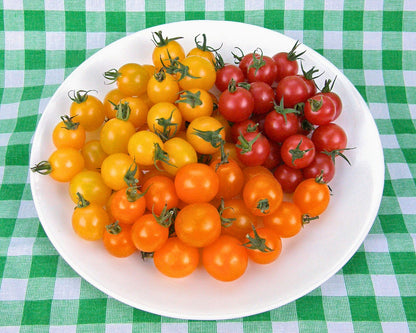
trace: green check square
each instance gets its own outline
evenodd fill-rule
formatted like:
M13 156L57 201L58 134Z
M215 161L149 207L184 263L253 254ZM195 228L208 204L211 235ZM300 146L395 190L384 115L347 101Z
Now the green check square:
M408 297L402 297L402 301L406 316L408 322L409 321L416 321L416 296L412 296Z
M412 134L416 133L416 131L415 127L413 123L410 119L393 119L391 120L395 131L398 134L403 134L407 133Z
M331 297L323 297L323 305L325 316L325 320L328 321L340 322L340 321L344 322L351 321L351 316L349 306L348 297L344 296Z
M1 301L0 304L0 313L3 314L8 314L4 316L3 315L0 324L2 326L15 326L17 327L21 325L22 316L25 303L24 301Z
M145 13L141 12L127 12L126 15L126 31L129 32L135 32L141 30L145 28Z
M402 52L397 50L384 50L382 53L382 63L383 69L390 70L401 70L402 68Z
M65 27L66 31L80 31L85 32L86 30L86 13L83 11L65 11Z
M65 27L65 13L66 12L62 11L47 10L46 12L45 10L45 30L48 31L54 31L58 32L61 31L61 32L66 30Z
M395 274L416 274L416 256L415 252L390 252L390 255Z
M304 12L303 29L306 30L316 30L320 31L323 30L324 15L324 11L320 10L305 10Z
M50 321L50 325L54 326L67 325L71 325L77 322L78 312L79 300L52 300L51 309Z
M270 311L270 319L273 321L284 321L284 322L297 320L297 317L296 302L292 302L287 304L276 309Z
M28 281L25 299L33 301L37 300L48 299L52 299L54 291L55 283L55 278L30 278Z
M31 70L44 69L46 66L46 54L45 50L26 50L24 51L25 59L25 69L27 70Z
M403 12L401 11L388 11L384 10L383 13L383 31L402 31L402 26Z
M46 46L46 35L44 31L26 31L25 34L25 49L36 50L44 50Z
M392 234L401 233L406 233L408 232L402 215L400 214L392 214L390 215L379 215L380 222L382 229L385 234L387 234L394 233Z
M403 103L407 103L406 92L405 88L400 86L385 86L385 91L388 103L396 103L400 104Z
M374 322L380 321L379 315L377 309L377 305L375 297L369 296L350 296L349 299L352 321L376 321Z
M163 24L166 22L165 17L165 12L163 11L147 12L147 10L145 14L146 20L145 19L146 25L146 27L152 27L158 25Z
M256 321L258 322L263 321L269 321L271 320L270 316L270 312L264 312L259 314L248 316L243 318L243 321L251 322Z
M15 225L16 219L12 219L2 218L0 233L0 237L11 237L13 234L15 229ZM3 200L8 200L6 196L2 194L3 190L3 187L7 187L9 185L7 184L2 184L0 194L0 198Z
M391 181L386 179L384 182L383 195L383 196L387 196L392 197L396 196L393 186Z
M25 301L22 319L22 325L49 325L51 306L51 300L37 300L33 301Z
M343 30L349 31L353 30L358 31L362 31L363 29L363 11L344 10L343 25Z
M167 23L181 21L185 20L185 14L184 12L170 11L168 12L166 12L166 17L165 15L166 21ZM206 17L202 18L203 19Z
M126 30L126 14L123 12L106 12L106 31L109 32L125 32Z
M33 255L32 260L30 271L30 277L34 278L37 277L56 277L58 259L58 255L42 256Z
M24 11L24 24L25 30L32 31L44 31L45 29L45 13L44 11L36 10L28 10Z
M416 150L414 148L410 149L409 149L405 148L407 149L402 149L403 154L407 163L411 164L416 163Z
M185 16L187 12L191 12L198 11L204 12L203 10L205 7L205 1L203 0L185 0Z
M65 66L68 68L74 67L78 67L85 59L86 58L86 54L85 50L67 50L65 53Z
M136 322L142 322L155 323L159 323L161 319L161 316L151 313L140 310L136 308L134 309L133 310L133 321Z
M3 277L4 272L7 259L7 257L2 255L1 257L0 255L0 277Z
M284 29L287 30L303 30L304 14L304 12L300 11L287 11L285 12L284 13L284 18L282 19L284 22Z
M21 31L25 30L25 24L24 13L20 10L7 10L5 11L1 10L0 12L3 12L3 21L5 31Z
M9 165L28 165L29 159L29 145L21 144L17 145L12 145L8 146L6 156L6 164Z
M216 328L217 326L215 321L204 321L194 320L188 322L188 331L191 332L216 332Z
M363 67L363 51L361 50L349 50L345 49L343 53L343 68L348 69L362 69Z
M132 322L133 314L133 308L119 301L112 298L108 298L107 301L107 307L106 322L109 323Z
M28 255L23 255L21 256L8 256L5 265L3 274L3 278L7 278L26 279L30 276L31 257Z
M201 20L205 19L205 12L203 11L185 11L185 19L188 20Z
M343 268L343 273L346 274L368 274L368 268L366 258L366 254L363 252L357 252L348 262Z
M234 11L225 11L224 18L225 16L225 20L229 21L244 22L245 14L245 12L241 10L242 11L236 10L232 10Z
M23 93L21 99L24 101L33 100L37 100L41 97L43 88L44 87L40 85L38 86L26 86L23 91Z
M318 320L325 321L325 315L323 305L322 296L305 296L295 301L296 305L297 315L298 319L302 321L307 320Z
M86 12L86 24L87 32L102 32L106 30L106 14L102 12L92 12L88 11L90 12Z
M79 299L79 306L77 323L80 324L105 323L106 319L106 308L107 298L100 298L96 299Z
M269 29L276 30L283 30L284 28L284 21L285 11L281 10L265 10L264 13L264 27Z
M21 200L24 188L24 184L2 184L0 187L0 200ZM2 222L2 227L6 224ZM2 233L1 231L0 234Z

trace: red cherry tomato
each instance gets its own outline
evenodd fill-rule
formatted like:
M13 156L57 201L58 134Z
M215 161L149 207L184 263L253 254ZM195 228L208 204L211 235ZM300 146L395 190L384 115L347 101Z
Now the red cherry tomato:
M256 133L252 132L245 135L240 135L237 141L236 146L237 155L240 160L244 165L249 166L254 166L263 164L267 158L270 152L270 144L268 140L264 135L260 133Z
M304 179L303 174L301 169L295 169L290 167L285 164L281 164L275 169L274 173L273 173L276 179L278 180L282 187L282 190L286 193L293 193L299 183Z
M281 157L285 164L291 167L296 169L300 169L305 167L311 163L314 158L315 154L315 148L314 144L311 139L303 135L299 134L295 134L287 138L283 143L281 149Z

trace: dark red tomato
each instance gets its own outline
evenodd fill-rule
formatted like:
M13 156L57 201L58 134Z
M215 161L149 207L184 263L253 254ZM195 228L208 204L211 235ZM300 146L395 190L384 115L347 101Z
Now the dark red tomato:
M263 55L263 53L260 49L260 54L255 52L253 54L252 59L248 66L247 79L250 82L256 82L258 81L267 83L268 85L272 85L275 80L277 72L277 65L271 57Z
M332 91L335 81L328 79L327 81L326 79L324 86L321 91L321 94L323 94L331 98L335 105L336 113L334 120L338 118L342 111L343 106L342 101L339 95L336 93Z
M334 118L336 114L336 107L331 98L322 94L317 94L308 99L305 103L304 110L304 116L311 124L316 125L322 125L330 123Z
M266 136L271 140L277 142L282 142L290 136L298 133L300 129L300 125L299 118L297 114L289 112L283 109L276 109L267 114L264 124L264 131Z
M239 159L244 165L249 166L258 166L263 164L267 158L270 152L270 144L268 140L265 136L260 133L248 133L245 135L240 135L237 141L236 145L236 149L237 155Z
M284 106L288 108L293 108L297 104L305 101L311 96L310 91L310 87L308 83L303 76L297 75L293 75L291 76L287 76L280 80L275 88L276 100L279 101L283 98Z
M278 82L282 79L287 76L296 75L299 70L299 66L297 60L301 55L305 53L305 51L298 54L296 53L296 49L299 45L298 40L290 52L280 52L276 54L272 57L276 64L277 68L276 81Z
M347 142L347 136L345 132L342 127L334 123L329 123L329 124L318 126L314 131L311 138L315 146L317 152L321 151L325 151L329 152L337 150L337 151L342 152L346 148Z
M257 122L256 124L252 119L248 119L241 122L237 122L232 125L230 129L230 132L231 138L233 142L237 142L238 138L241 134L244 135L250 132L259 133L258 126Z
M236 49L242 54L239 56L234 53L232 53L234 57L236 63L243 73L246 78L247 76L249 63L251 62L253 57L253 53L249 53L245 55L244 54L242 50L240 48L236 47Z
M322 172L324 182L327 183L332 180L335 174L335 166L330 155L320 152L315 155L314 160L306 167L302 170L304 178L315 178L321 175Z
M259 81L257 82L251 82L249 90L253 96L254 100L254 107L253 114L264 114L272 110L274 105L274 98L275 96L273 88L268 84L264 82Z
M257 125L258 123L258 131L264 133L264 127L265 121L267 114L254 114L254 112L250 120L253 120Z
M280 144L276 142L270 141L269 140L270 146L270 152L268 156L263 164L263 166L271 170L278 166L281 162Z
M311 139L303 135L299 134L295 134L287 138L283 143L281 149L281 157L285 164L293 168L298 169L304 168L310 164L314 158L315 154L315 148L314 144Z
M219 98L218 105L218 109L221 114L229 121L234 122L240 122L249 118L254 110L254 99L251 93L247 89L240 87L236 86L235 82L232 80L228 88L228 89L222 92Z
M301 169L295 169L290 167L285 164L281 164L275 169L274 174L275 178L278 180L281 185L283 192L288 193L293 193L299 183L304 179L303 174Z
M311 97L317 93L317 89L315 83L315 81L311 78L307 78L307 77L303 75L299 75L300 78L304 81L307 88L307 92L308 98Z
M215 84L218 89L222 92L226 90L228 87L229 82L230 82L232 78L237 83L245 81L245 77L241 69L237 66L233 64L226 64L216 72L216 79Z

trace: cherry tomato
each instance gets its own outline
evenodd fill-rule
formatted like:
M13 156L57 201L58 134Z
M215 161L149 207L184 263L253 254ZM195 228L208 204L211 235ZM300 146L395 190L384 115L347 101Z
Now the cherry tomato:
M267 137L271 140L282 143L285 139L293 135L298 133L300 129L300 122L295 109L286 109L281 106L276 106L275 109L268 113L265 120L264 127L264 131Z
M236 280L244 274L247 268L248 262L248 255L246 249L242 246L239 240L231 236L225 235L221 235L215 242L203 248L202 253L202 263L207 272L215 279L226 282Z
M240 122L245 120L249 118L253 112L254 108L254 99L252 94L245 88L236 85L235 81L231 81L227 90L223 91L220 96L218 102L218 109L221 114L229 121L234 122Z
M243 121L233 123L230 130L231 138L233 142L237 142L240 135L241 133L244 137L247 133L253 132L256 133L259 133L258 126L257 122L256 124L252 119L248 119Z
M129 170L133 171L137 165L135 163L133 159L129 155L122 153L118 153L114 154L111 154L106 157L101 166L101 175L105 184L109 187L115 191L121 190L127 186L126 182L124 178L126 174ZM140 173L139 167L137 170L134 174L134 178L138 181Z
M273 173L267 168L263 165L258 165L260 166L252 166L244 167L242 170L244 175L245 183L250 179L257 175L261 174L269 176L273 176Z
M279 52L272 56L272 57L276 64L277 68L276 81L278 82L287 76L292 76L297 74L299 70L299 66L297 60L306 52L296 53L297 47L301 44L297 41L293 47L290 52Z
M109 198L111 194L111 188L106 185L100 173L96 171L87 170L83 170L74 176L71 180L69 186L69 190L70 196L73 202L77 203L79 199L77 193L80 193L87 201L101 205L105 205Z
M341 152L346 148L347 142L347 136L345 132L342 127L334 123L329 123L329 124L318 126L314 131L311 138L316 148L317 152L321 151L325 151L329 152L337 150Z
M156 73L150 77L147 87L147 94L151 102L155 104L157 103L164 102L174 103L177 99L179 94L179 87L178 83L176 79L173 75L167 73L163 70L161 70Z
M229 223L222 226L222 233L235 237L241 241L246 241L246 236L252 229L252 225L256 225L258 221L258 217L252 214L245 204L242 199L231 199L229 200L225 200L223 204L224 207L221 214L221 218L224 220L229 221Z
M199 263L199 251L197 248L186 245L177 237L170 237L160 249L155 251L154 254L153 259L155 267L163 274L169 277L180 278L190 275L197 267Z
M171 65L171 60L176 58L180 61L185 57L185 53L183 48L177 40L183 38L181 37L167 38L163 37L162 31L152 33L153 40L156 46L152 53L152 61L157 71L158 70L163 67L167 67Z
M180 239L187 245L195 247L204 247L215 241L219 236L221 232L221 221L219 213L216 207L209 203L204 202L202 203L198 203L188 204L178 212L175 221L175 232L179 239Z
M180 97L176 102L184 120L190 122L195 119L202 116L210 116L213 112L213 101L211 95L205 90L196 88L181 92Z
M136 252L137 250L131 238L131 225L125 225L115 222L115 223L107 225L103 235L103 242L104 246L109 253L114 256L120 258L124 258L129 256Z
M243 51L237 47L241 54L241 56L238 56L234 53L232 53L234 57L236 63L243 73L246 79L247 77L248 69L249 65L253 58L253 53L249 53L244 55Z
M253 114L263 114L267 113L273 109L275 96L273 88L268 84L261 81L251 82L249 91L252 95L254 99L254 105Z
M49 174L54 180L61 182L68 182L78 173L84 169L85 162L83 157L81 153L77 150L73 148L59 148L52 153L47 161L42 161L37 164L33 167L31 169L32 172L36 172L45 175Z
M78 236L86 240L95 241L103 238L105 227L110 222L108 214L102 206L94 203L89 203L84 200L74 210L72 216L72 225L73 229Z
M218 191L216 195L217 198L222 198L225 200L232 198L240 193L244 184L244 176L242 171L240 167L236 161L229 157L225 163L221 163L221 158L216 158L210 163L210 167L213 168L218 176L219 182L219 187Z
M298 169L304 168L310 164L314 158L315 154L315 148L314 144L311 139L303 135L299 134L295 134L285 139L281 147L281 157L285 164L293 168Z
M150 131L142 130L133 134L130 138L128 144L128 152L131 157L140 165L148 166L153 165L157 162L158 158L155 154L159 148L163 151L163 142L158 135Z
M264 166L270 170L271 170L277 167L281 162L280 144L276 142L270 141L270 152L263 164L263 166Z
M173 137L180 128L182 124L182 115L181 113L175 104L168 102L160 102L152 106L148 112L147 117L147 124L150 130L155 133L164 140L168 140L169 138Z
M201 163L192 163L184 166L179 169L174 180L176 192L179 198L186 203L210 202L216 195L219 188L219 180L218 176L212 168L205 164Z
M283 199L283 192L281 186L277 180L272 176L260 174L251 178L245 183L242 194L245 204L252 213L257 216L262 216L269 215L279 207Z
M115 192L112 198L110 205L110 210L112 215L115 219L121 223L126 224L133 224L140 217L144 214L146 207L146 201L143 193L134 187L129 188L127 186Z
M181 62L184 67L188 67L188 75L184 77L178 81L179 85L182 90L189 90L195 88L203 89L208 91L214 86L216 78L216 72L213 63L205 58L195 55L191 55L184 58Z
M85 162L85 168L90 169L88 170L96 171L100 169L101 165L104 160L108 155L106 154L102 148L99 140L93 140L89 141L82 147L81 152Z
M273 173L276 179L278 180L282 187L282 190L286 193L293 193L299 183L304 179L303 174L301 169L296 169L289 166L285 164L281 164L275 169Z
M302 171L304 178L315 178L321 175L321 172L323 177L323 181L327 183L331 181L335 174L335 167L334 163L329 155L322 152L318 152L315 156L313 161L306 167Z
M252 58L248 66L247 78L249 82L254 82L259 81L264 82L269 85L272 85L276 78L277 70L277 65L271 57L263 55L263 51L261 49L257 49L261 52L257 54L257 50L253 53Z
M212 63L214 63L215 59L214 52L218 50L219 49L215 49L207 44L207 39L205 34L202 34L202 44L198 39L200 35L197 35L194 39L195 43L195 47L190 50L186 56L195 55L205 58Z
M116 88L109 91L104 98L103 103L105 115L107 119L115 118L116 116L117 110L116 112L115 106L117 106L122 98L127 97L117 88Z
M291 75L291 76L287 76L280 80L277 85L275 90L276 96L276 100L281 101L283 97L284 106L287 108L293 108L297 104L306 101L310 97L316 92L316 87L314 92L311 95L311 88L302 75Z
M122 98L119 102L120 107L124 107L121 105L127 105L130 111L129 114L128 121L132 123L136 129L141 128L146 122L148 112L149 108L142 96L136 97L129 96Z
M249 233L247 237L249 241L243 245L247 248L247 253L250 259L254 262L260 264L268 264L276 260L279 256L281 252L282 247L282 243L280 238L274 230L266 227L262 227L257 229L253 228L253 230Z
M70 108L70 115L74 122L79 122L83 126L86 131L92 131L96 130L104 123L105 117L105 113L103 103L97 98L93 96L89 95L89 91L81 90L77 91L70 91L69 96L72 101Z
M342 112L343 105L340 96L336 93L332 91L335 81L336 80L333 81L329 79L330 80L326 80L324 86L321 90L321 94L322 94L328 97L334 102L335 106L336 112L335 116L333 120L337 119L340 115Z
M166 176L158 175L150 178L143 183L142 191L146 194L144 196L146 203L146 207L149 211L153 212L158 216L162 213L163 209L169 210L178 206L179 199L176 193L175 186L173 180Z
M330 123L335 118L336 112L335 105L330 97L320 94L311 97L305 102L304 111L304 116L311 124L316 125L322 125Z
M144 94L147 90L147 86L149 79L149 75L146 69L142 65L135 63L126 63L118 69L112 69L104 73L104 77L112 82L110 83L116 82L118 88L120 92L126 96L139 96Z
M104 152L109 155L116 153L128 153L127 147L130 137L136 132L135 127L132 123L126 120L121 119L117 118L113 118L106 122L100 132L100 140L101 146Z
M62 121L57 124L54 129L52 135L52 139L54 144L56 148L61 148L68 147L77 149L81 149L85 142L86 137L86 133L84 127L78 123L72 121L71 117L65 116L61 116Z
M138 250L145 252L152 252L156 251L162 247L167 240L169 235L169 227L163 225L157 221L153 214L144 214L135 221L132 227L131 234L132 240Z
M185 165L198 162L197 154L195 150L191 144L185 140L179 137L174 137L164 142L164 150L169 157L169 163L163 163L162 168L167 171L171 175L176 175L179 169Z
M314 178L310 178L304 180L299 184L294 192L293 197L293 202L298 206L302 213L312 217L318 216L324 212L328 206L330 199L330 192L328 186L324 183Z
M287 238L292 237L299 233L302 228L303 222L303 218L302 214L300 210L293 202L283 201L279 207L272 214L268 215L263 218L263 222L265 226L274 230L279 236L283 238Z
M236 148L238 157L243 164L247 166L254 166L263 164L267 158L270 152L270 144L267 138L263 134L251 132L244 135L239 136L236 144Z
M244 74L241 69L237 66L233 64L225 64L224 66L217 70L216 75L216 79L215 84L218 89L222 92L228 89L229 82L230 82L232 78L236 83L243 82L245 81L245 77Z
M220 149L220 142L225 140L225 131L222 125L218 120L211 116L203 116L195 119L190 123L186 131L186 137L187 141L191 144L198 153L203 154L212 154Z

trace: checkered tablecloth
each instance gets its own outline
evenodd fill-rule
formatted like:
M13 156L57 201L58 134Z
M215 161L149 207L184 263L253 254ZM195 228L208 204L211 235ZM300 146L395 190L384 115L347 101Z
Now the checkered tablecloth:
M42 0L1 0L0 5L0 308L0 332L73 332L77 331L142 332L353 332L416 332L416 17L416 0L410 0L222 0L86 1ZM32 138L41 115L49 100L63 80L84 60L111 42L144 28L164 23L195 19L226 20L244 22L272 29L299 40L320 53L341 69L357 88L367 102L378 127L385 156L385 187L379 212L371 230L359 250L344 267L320 287L305 296L278 309L248 317L221 321L191 321L168 318L132 308L102 293L73 271L52 246L41 226L33 202L29 182L29 157Z

